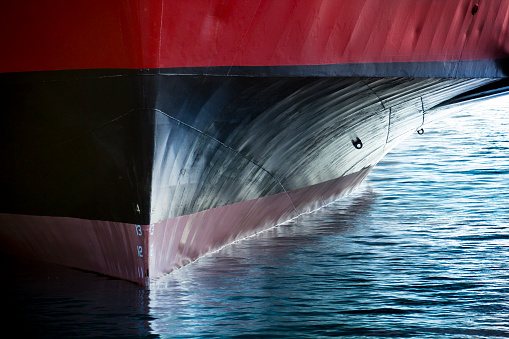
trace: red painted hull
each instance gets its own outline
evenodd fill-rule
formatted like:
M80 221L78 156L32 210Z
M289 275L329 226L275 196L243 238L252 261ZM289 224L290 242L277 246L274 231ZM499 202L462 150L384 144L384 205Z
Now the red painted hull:
M5 14L0 22L1 37L0 73L73 69L119 68L139 69L183 67L315 65L354 63L377 63L475 60L507 58L509 50L509 0L383 0L334 1L330 0L285 1L228 1L206 0L193 1L192 6L186 1L127 1L121 0L55 1L47 2L21 0L1 2L0 12ZM478 10L472 15L475 5Z

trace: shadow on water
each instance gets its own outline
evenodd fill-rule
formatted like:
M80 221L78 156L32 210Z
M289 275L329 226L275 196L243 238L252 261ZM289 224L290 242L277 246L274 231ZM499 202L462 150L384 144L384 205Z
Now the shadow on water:
M3 290L2 304L4 311L2 318L3 328L12 330L11 334L22 335L31 338L58 338L105 337L127 338L156 337L150 334L150 314L148 306L148 291L130 282L110 278L57 265L4 256L2 283Z

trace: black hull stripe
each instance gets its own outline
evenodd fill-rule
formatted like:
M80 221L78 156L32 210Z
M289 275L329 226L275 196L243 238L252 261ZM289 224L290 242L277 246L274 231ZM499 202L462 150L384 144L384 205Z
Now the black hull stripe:
M358 63L311 65L263 66L221 66L199 67L182 67L139 69L92 69L6 73L0 74L1 81L18 81L22 80L39 81L48 81L69 80L78 76L82 78L94 78L98 76L127 76L146 74L227 76L270 77L422 77L445 78L501 78L509 76L509 58L499 58L497 59L438 61L412 62L372 63ZM51 76L55 73L59 75Z

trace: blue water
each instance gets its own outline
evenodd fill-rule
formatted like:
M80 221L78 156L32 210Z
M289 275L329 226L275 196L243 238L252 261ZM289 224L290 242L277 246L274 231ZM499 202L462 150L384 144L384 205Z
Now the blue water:
M457 108L453 116L426 128L425 134L411 136L382 160L358 191L352 195L314 213L234 244L189 265L160 280L152 290L148 291L126 282L57 266L37 264L35 272L30 263L4 259L3 272L12 272L8 285L4 287L4 308L12 311L4 318L4 328L12 328L17 335L26 334L32 337L131 337L192 338L197 337L408 338L509 338L509 98Z

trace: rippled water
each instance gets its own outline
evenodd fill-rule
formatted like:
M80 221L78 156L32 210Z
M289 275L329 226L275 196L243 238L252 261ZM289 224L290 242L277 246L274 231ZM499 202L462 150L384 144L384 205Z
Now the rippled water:
M474 338L509 337L509 97L459 108L453 116L426 128L425 135L414 135L383 159L356 193L319 211L232 245L185 267L160 280L152 290L146 291L130 283L56 266L38 264L38 270L32 271L29 263L6 261L3 272L12 272L11 285L6 286L4 307L13 311L3 320L19 334L27 333L33 337L101 336L132 337L256 337L439 338Z

